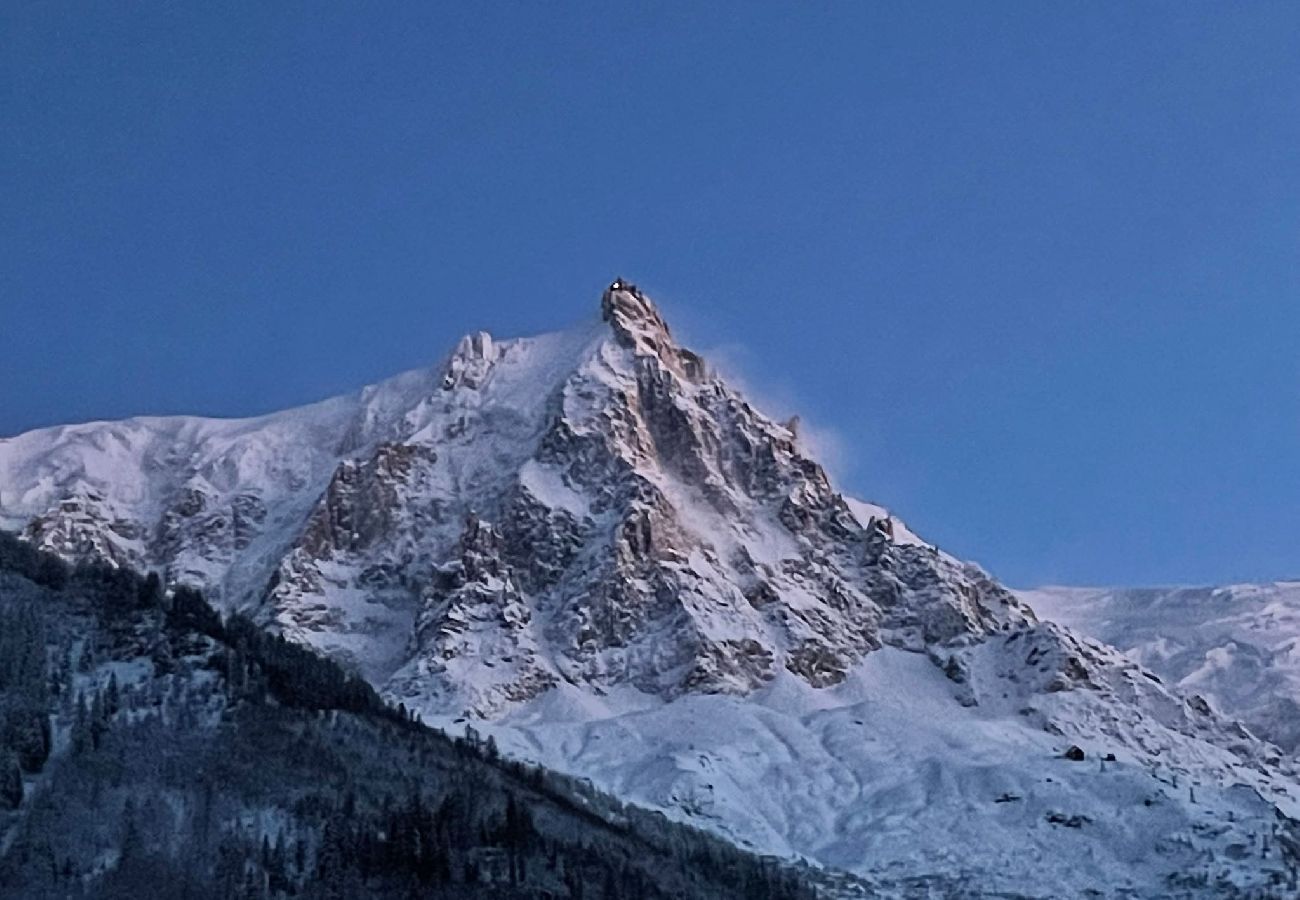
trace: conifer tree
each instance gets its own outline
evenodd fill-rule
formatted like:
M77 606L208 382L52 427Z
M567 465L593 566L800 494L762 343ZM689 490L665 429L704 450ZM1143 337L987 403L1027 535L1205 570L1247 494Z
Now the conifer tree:
M22 803L24 796L24 789L21 771L16 756L10 751L0 752L0 809L16 810Z

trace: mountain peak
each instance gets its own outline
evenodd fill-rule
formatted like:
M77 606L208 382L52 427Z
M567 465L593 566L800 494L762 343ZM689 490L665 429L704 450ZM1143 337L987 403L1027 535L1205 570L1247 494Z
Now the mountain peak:
M620 341L630 347L635 347L648 340L654 343L665 341L671 342L671 336L667 325L650 299L634 283L617 277L606 289L602 296L602 318L613 327Z
M633 283L622 278L616 278L602 294L602 317L612 328L619 343L639 353L654 356L690 381L699 381L705 374L703 362L697 355L680 347L674 342L669 327L650 298Z

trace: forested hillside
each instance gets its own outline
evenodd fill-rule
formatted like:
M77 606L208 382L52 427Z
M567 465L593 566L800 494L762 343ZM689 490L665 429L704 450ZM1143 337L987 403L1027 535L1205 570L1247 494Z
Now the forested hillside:
M223 621L197 592L184 589L166 595L157 579L98 564L73 568L0 532L0 896L30 898L388 898L808 898L818 896L814 872L750 856L710 836L621 803L562 776L504 760L471 730L453 739L384 704L367 684L300 647L269 636L238 616Z

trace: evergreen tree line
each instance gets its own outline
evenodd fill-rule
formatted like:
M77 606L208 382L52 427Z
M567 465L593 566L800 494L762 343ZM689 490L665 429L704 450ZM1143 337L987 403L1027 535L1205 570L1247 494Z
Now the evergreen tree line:
M24 774L33 775L42 771L52 749L52 735L48 712L49 698L47 646L42 617L31 604L0 605L0 809L15 809L21 804L24 793Z

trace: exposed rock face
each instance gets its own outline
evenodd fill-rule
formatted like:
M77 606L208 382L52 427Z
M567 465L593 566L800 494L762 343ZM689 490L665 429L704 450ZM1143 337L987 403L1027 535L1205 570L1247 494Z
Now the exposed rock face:
M163 513L152 548L152 557L165 560L163 576L169 583L203 582L211 564L230 565L238 555L248 550L266 522L269 509L257 493L241 493L225 496L191 483L180 491L172 504Z
M70 560L103 559L116 565L135 566L144 558L143 539L146 531L140 523L116 516L106 503L103 495L93 489L85 488L60 499L51 509L29 520L23 530L24 537L40 548L56 553Z
M460 343L442 380L443 402L424 429L436 448L410 469L371 485L373 464L343 463L270 593L269 613L286 631L331 649L339 630L379 634L391 629L330 599L357 585L331 584L323 572L385 571L392 591L406 586L415 623L401 653L384 651L385 666L400 662L388 688L410 704L456 705L487 716L564 680L607 689L623 683L667 698L689 691L748 693L785 669L819 686L837 683L864 654L888 641L916 648L1029 620L1032 615L979 571L913 541L895 544L889 517L882 515L869 530L785 429L766 419L707 370L700 358L676 346L658 311L637 289L627 286L606 291L601 308L610 332L596 333L563 368L529 356L527 346L476 336ZM512 405L517 379L528 379L538 401L530 410ZM473 565L459 524L466 517L492 539L473 543ZM378 527L325 527L354 520L353 495ZM500 459L502 465L482 469L482 456Z
M20 520L31 538L72 558L92 556L162 569L169 580L200 584L233 605L251 606L273 627L349 661L414 704L436 701L487 715L563 681L607 688L624 683L668 698L686 691L746 693L786 670L817 686L836 684L863 655L887 642L916 650L1029 622L1033 615L980 571L925 546L885 514L862 516L837 492L788 427L769 421L713 374L698 356L677 345L656 307L637 287L619 280L603 293L599 329L499 343L483 332L464 337L444 364L315 407L252 421L144 420L59 434L55 448L28 435L6 448L5 515ZM126 497L119 478L97 479L95 452L116 441L115 464L138 465L146 497ZM276 455L302 457L287 467Z
M533 614L503 557L501 531L470 514L459 542L459 557L436 570L423 592L409 649L412 660L393 683L415 696L424 696L432 688L437 698L450 692L451 685L461 683L460 694L484 715L499 711L509 704L530 699L555 684L555 675L544 666L533 626Z

